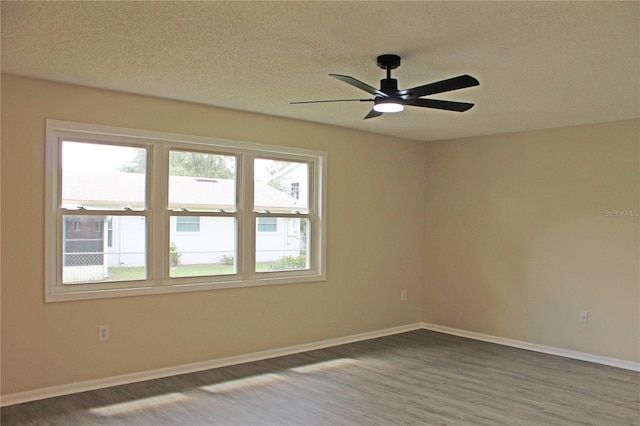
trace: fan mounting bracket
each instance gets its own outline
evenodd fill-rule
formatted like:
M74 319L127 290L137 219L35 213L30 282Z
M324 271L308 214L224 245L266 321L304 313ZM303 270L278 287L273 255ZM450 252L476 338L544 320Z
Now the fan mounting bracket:
M401 62L401 58L397 55L393 54L385 54L377 57L377 65L381 68L387 70L395 69L399 67Z

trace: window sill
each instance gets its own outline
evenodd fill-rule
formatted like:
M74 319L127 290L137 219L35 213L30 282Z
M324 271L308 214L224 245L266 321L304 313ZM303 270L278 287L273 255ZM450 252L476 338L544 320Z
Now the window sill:
M178 283L171 279L164 285L142 285L138 287L116 288L103 288L91 290L60 290L46 293L45 303L111 298L155 295L223 289L254 287L269 285L277 285L296 284L327 281L325 276L313 273L308 275L270 276L260 277L248 280L233 279L213 282L191 282L187 279L183 279Z

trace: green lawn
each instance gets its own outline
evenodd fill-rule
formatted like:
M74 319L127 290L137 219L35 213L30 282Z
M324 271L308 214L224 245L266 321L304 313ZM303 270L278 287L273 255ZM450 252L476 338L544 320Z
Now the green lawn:
M145 272L144 267L109 267L108 270L109 277L107 281L119 281L140 280L145 279Z
M223 275L231 274L235 273L234 266L232 265L210 264L196 264L192 265L181 265L170 269L170 277L181 277L200 276Z
M181 265L171 269L170 273L170 277L175 278L182 277L205 276L226 275L235 273L233 265L211 264L196 264L192 265ZM144 267L109 267L109 276L108 281L120 281L141 280L145 279L145 272ZM257 272L267 272L271 270L270 266L273 262L266 262L257 264Z

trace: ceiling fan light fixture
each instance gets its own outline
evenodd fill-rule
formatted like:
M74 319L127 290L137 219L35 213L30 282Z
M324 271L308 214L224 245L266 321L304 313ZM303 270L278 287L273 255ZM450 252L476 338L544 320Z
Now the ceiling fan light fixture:
M330 102L343 102L347 101L374 102L373 108L363 119L368 119L382 116L385 113L394 113L403 111L405 105L409 106L461 112L466 111L475 105L472 103L423 98L427 96L480 85L479 81L475 78L466 74L451 78L434 82L404 90L398 90L398 81L391 77L391 70L398 68L401 60L398 55L390 54L377 56L377 65L386 71L386 78L380 80L380 90L350 76L338 74L328 74L332 77L374 96L374 99L341 99L291 102L291 104L304 104Z
M384 113L393 113L403 111L404 107L402 104L394 102L390 101L392 102L378 102L374 105L373 109L377 112Z

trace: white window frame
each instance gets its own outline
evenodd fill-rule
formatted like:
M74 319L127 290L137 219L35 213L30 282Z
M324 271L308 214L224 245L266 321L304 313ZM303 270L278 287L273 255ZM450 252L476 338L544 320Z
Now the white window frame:
M326 280L326 171L327 153L322 151L170 133L54 120L47 119L46 124L45 266L45 302L51 302L170 293L278 284L291 284ZM145 216L147 221L147 280L106 282L84 284L62 284L62 217L70 211L60 207L61 197L61 165L60 146L63 140L70 140L140 147L148 149L147 177L147 205L145 210L119 213ZM168 209L168 154L171 149L202 151L236 156L237 187L236 191L237 209L232 211L202 213L209 216L235 217L237 221L237 250L236 261L237 273L229 275L173 278L169 277L170 261L169 245L170 217L181 213ZM253 209L253 160L266 157L286 161L306 162L309 167L309 212L302 215L309 218L311 224L309 269L267 272L255 272L255 243L257 218L266 214ZM276 214L280 216L300 217L300 212ZM87 214L99 214L92 211Z

